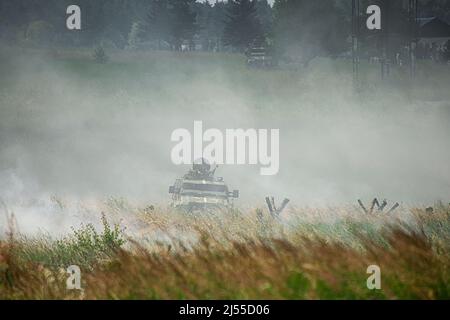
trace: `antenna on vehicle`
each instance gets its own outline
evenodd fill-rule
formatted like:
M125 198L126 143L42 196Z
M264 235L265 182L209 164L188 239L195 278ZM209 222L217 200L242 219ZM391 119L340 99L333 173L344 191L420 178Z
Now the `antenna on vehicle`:
M216 170L218 167L218 166L216 163L215 166L213 170L211 170L211 175L214 175Z

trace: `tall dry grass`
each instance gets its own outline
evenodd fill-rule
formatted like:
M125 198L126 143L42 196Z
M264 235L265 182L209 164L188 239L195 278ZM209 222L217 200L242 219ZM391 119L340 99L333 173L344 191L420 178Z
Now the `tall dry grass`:
M346 218L325 222L304 221L296 223L275 219L256 211L245 214L234 212L224 215L185 215L175 212L162 212L158 210L137 213L135 219L140 222L140 231L134 230L131 236L110 225L104 218L104 231L98 232L87 226L77 231L70 237L56 241L49 239L29 239L17 236L0 243L0 298L7 299L264 299L450 299L450 211L443 205L431 215L420 209L412 209L408 220L400 221L393 215L387 217L381 213L370 216L351 214ZM67 290L65 269L69 263L81 265L83 292ZM381 290L369 290L366 285L368 266L374 264L381 268Z

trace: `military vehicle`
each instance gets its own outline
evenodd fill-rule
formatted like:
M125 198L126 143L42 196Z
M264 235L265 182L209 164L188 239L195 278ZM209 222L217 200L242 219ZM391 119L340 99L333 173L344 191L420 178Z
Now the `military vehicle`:
M247 58L247 66L251 67L260 68L267 68L273 66L273 59L268 49L264 39L259 38L254 40L252 44L247 49L245 53Z
M176 180L173 186L169 186L169 193L172 194L172 205L176 208L183 209L187 211L210 209L227 209L233 207L233 200L239 197L239 190L229 191L228 187L222 177L214 177L217 166L212 170L210 164L203 159L201 161L194 163L192 169L181 178Z

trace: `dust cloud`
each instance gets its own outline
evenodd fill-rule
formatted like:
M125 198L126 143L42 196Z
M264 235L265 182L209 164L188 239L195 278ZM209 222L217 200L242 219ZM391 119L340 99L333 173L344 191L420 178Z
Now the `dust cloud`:
M294 206L322 206L354 203L358 199L384 198L410 205L431 204L438 200L448 201L450 192L450 100L432 100L433 92L423 99L411 96L411 92L393 83L354 95L351 84L351 75L336 69L327 59L317 59L307 71L273 70L247 70L236 57L223 57L236 62L229 66L219 58L202 61L204 57L155 54L149 56L118 54L106 65L78 62L63 62L28 53L20 54L2 62L3 77L0 92L0 198L10 210L15 212L19 224L28 232L35 230L63 231L96 209L81 205L112 197L125 198L139 206L154 204L169 205L168 185L190 168L172 165L170 158L172 130L179 128L193 129L193 120L202 120L205 128L231 128L280 129L280 170L276 176L260 176L258 165L223 165L218 168L217 174L224 177L230 188L241 190L236 204L241 207L262 206L265 195L273 195L278 199L288 197ZM73 205L63 211L51 198L71 199Z

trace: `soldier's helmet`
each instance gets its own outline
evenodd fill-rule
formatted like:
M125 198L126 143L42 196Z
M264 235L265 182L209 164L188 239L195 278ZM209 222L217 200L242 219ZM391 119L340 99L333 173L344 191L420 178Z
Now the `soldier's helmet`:
M201 159L197 159L193 164L193 171L198 173L202 175L208 175L211 169L211 166L206 159L202 158Z

